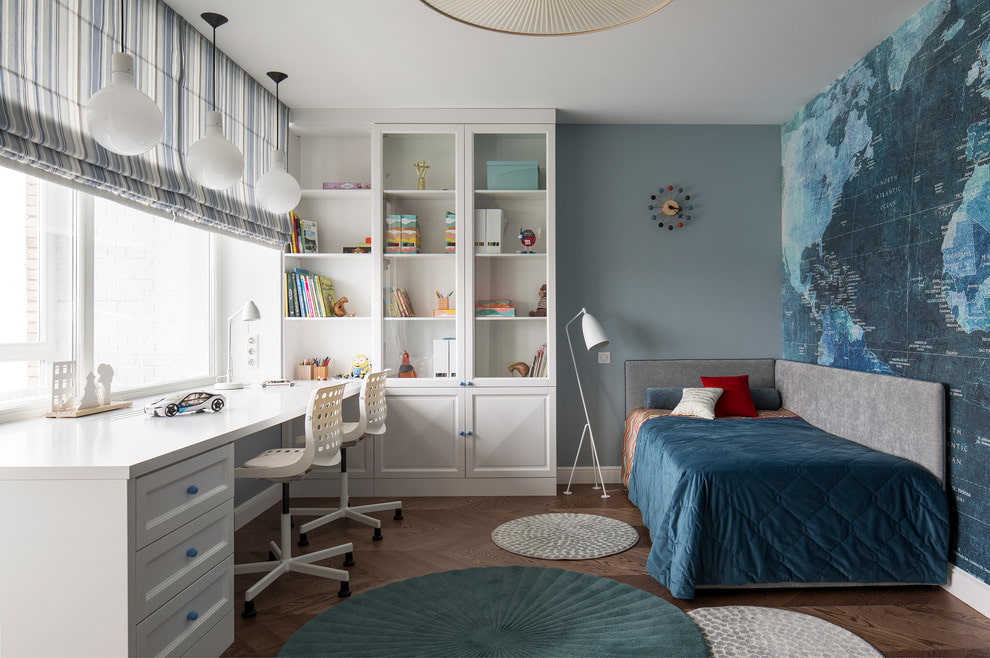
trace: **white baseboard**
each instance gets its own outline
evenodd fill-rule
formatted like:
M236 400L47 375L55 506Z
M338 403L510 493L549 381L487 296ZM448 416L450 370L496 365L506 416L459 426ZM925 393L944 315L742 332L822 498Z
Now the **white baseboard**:
M950 565L949 576L949 582L942 587L951 594L979 612L985 616L990 617L990 585L954 565Z
M597 473L593 466L574 468L573 484L594 484L597 480ZM622 483L621 470L621 466L601 467L603 479L606 485L618 485ZM559 484L567 484L571 474L571 468L557 468L557 480Z
M271 486L235 508L234 515L235 530L239 529L275 504L281 501L281 484L272 484Z

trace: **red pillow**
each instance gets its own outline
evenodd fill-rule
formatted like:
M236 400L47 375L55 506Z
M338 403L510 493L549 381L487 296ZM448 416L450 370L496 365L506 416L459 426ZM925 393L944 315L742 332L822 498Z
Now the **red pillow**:
M756 417L759 415L751 396L748 375L740 376L706 377L700 377L703 387L713 387L722 388L723 392L716 403L715 410L715 418L730 416Z

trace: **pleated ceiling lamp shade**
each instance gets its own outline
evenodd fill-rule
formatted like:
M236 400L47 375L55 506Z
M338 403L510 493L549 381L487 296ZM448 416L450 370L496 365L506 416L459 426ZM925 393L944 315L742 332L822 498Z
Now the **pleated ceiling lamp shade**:
M514 34L540 36L554 36L580 34L605 30L632 22L655 12L668 4L673 0L421 0L424 4L449 17L464 23L489 30Z

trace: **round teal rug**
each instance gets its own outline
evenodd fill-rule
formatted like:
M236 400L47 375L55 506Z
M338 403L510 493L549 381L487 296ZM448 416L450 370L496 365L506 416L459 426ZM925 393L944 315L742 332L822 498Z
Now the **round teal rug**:
M677 607L653 595L611 579L560 569L536 567L483 567L428 575L394 583L357 595L325 611L294 634L279 652L279 656L646 656L708 657L705 642L696 625Z

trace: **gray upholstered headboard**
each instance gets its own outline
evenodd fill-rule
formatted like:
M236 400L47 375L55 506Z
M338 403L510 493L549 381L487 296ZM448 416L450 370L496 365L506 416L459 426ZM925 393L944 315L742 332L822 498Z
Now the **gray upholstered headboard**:
M922 465L944 482L946 437L945 430L945 386L938 383L774 359L719 359L715 360L638 360L625 362L625 398L627 414L643 404L646 387L700 387L700 376L750 375L750 387L776 387L780 392L784 407L798 414L810 423L829 432L878 450L903 457Z

